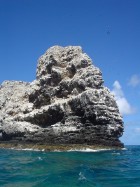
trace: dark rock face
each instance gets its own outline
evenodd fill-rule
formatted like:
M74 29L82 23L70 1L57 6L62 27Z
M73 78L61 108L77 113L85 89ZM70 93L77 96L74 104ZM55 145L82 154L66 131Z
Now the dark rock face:
M111 146L123 146L119 139L123 132L123 122L116 103L114 97L107 88L103 86L102 72L92 64L92 60L84 53L82 51L81 47L74 47L72 46L66 47L55 46L49 49L48 49L46 53L40 57L37 68L37 79L31 83L20 82L16 81L5 81L0 88L0 124L1 140L12 140L51 143L58 144L97 144Z

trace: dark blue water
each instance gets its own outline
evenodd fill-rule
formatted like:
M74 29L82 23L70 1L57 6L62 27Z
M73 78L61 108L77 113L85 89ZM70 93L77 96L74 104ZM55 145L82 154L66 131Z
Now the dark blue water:
M140 187L140 146L126 146L127 150L117 151L87 152L47 152L25 151L8 150L4 149L0 149L0 186L7 187Z

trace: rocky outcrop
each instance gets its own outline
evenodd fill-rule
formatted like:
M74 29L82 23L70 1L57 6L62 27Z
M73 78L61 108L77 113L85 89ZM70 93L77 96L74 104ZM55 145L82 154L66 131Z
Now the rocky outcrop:
M114 97L107 88L103 86L102 72L98 68L94 66L91 59L84 53L82 51L81 47L71 46L66 47L54 46L47 50L45 54L40 57L37 68L36 80L30 83L19 81L7 81L3 82L0 88L0 124L1 140L12 140L32 142L40 142L58 144L97 144L111 146L117 146L121 147L123 144L119 141L119 137L123 134L123 122L116 103Z

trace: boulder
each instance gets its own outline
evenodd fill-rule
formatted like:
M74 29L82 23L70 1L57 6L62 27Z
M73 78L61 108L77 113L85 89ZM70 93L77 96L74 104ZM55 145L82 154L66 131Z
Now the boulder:
M47 50L45 54L40 57L38 62L36 76L36 80L30 83L19 81L4 81L0 87L0 126L1 140L6 141L12 141L14 140L28 142L39 142L55 144L78 144L101 145L122 147L123 145L119 139L123 133L123 121L114 97L107 88L103 85L104 81L100 69L94 66L92 61L87 54L83 52L81 47L77 46L70 46L66 47L54 46Z

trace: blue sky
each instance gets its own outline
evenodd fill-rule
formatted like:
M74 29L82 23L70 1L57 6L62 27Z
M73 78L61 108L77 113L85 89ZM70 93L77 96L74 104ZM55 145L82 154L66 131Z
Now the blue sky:
M48 48L54 45L59 45L63 46L72 45L80 45L83 49L93 60L94 64L100 68L103 73L105 84L116 95L117 102L124 117L125 132L121 140L126 144L140 144L140 62L140 0L57 0L0 0L0 84L5 80L16 80L31 81L35 79L37 60Z

